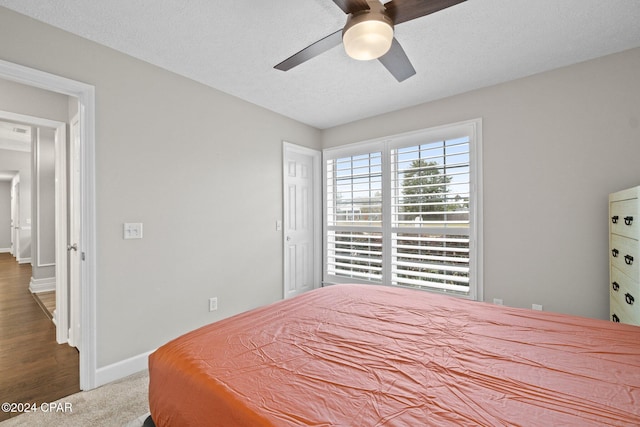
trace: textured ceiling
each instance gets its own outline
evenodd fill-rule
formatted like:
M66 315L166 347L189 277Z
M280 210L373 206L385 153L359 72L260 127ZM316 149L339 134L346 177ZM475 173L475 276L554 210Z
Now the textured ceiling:
M287 72L275 70L273 66L315 41L341 28L347 16L330 0L137 0L110 0L98 1L76 0L0 0L1 5L167 69L297 120L322 129L387 112L640 46L640 0L470 0L440 12L397 26L396 33L418 74L399 84L378 61L360 62L347 58L341 45Z

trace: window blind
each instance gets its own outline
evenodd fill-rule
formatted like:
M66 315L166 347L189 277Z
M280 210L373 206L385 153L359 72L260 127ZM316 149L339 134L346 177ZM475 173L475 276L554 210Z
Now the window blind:
M391 259L391 283L404 286L433 288L464 293L468 293L469 279L469 210L470 190L469 137L450 139L391 150L391 208L392 214Z
M330 275L376 281L381 281L382 274L382 152L374 152L360 155L328 160L326 164L327 196L326 200L327 212L327 233L326 240L327 250L326 265Z

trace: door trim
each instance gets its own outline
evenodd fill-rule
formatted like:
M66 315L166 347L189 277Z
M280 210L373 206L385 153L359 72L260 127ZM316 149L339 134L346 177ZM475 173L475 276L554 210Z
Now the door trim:
M80 312L81 337L79 350L80 370L80 389L87 390L97 387L96 380L97 354L96 317L96 222L95 195L95 87L84 83L9 62L0 59L0 78L77 98L78 102L80 123L80 201L79 205L81 228L80 242L77 243L80 253L84 255L84 260L80 265L80 285L82 290Z
M313 195L312 197L315 208L313 212L313 247L314 251L313 264L314 289L320 287L322 278L322 212L321 159L322 155L320 151L288 142L283 140L282 186L283 190L282 196L283 200L283 224L287 224L289 211L288 200L286 196L287 156L287 152L294 152L313 157ZM287 296L288 274L288 266L286 262L287 258L286 254L287 246L284 236L284 230L287 226L283 226L282 236L283 272L283 298Z

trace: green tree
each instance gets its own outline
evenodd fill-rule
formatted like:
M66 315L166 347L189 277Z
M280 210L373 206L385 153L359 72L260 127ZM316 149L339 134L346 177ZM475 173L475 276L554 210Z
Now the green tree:
M428 162L422 159L416 159L411 163L410 170L404 173L402 184L403 205L401 208L401 212L405 213L404 220L412 220L419 216L423 220L434 220L437 216L424 214L430 212L443 212L449 210L446 205L440 204L446 200L448 189L447 185L451 180L450 176L443 175L436 162Z

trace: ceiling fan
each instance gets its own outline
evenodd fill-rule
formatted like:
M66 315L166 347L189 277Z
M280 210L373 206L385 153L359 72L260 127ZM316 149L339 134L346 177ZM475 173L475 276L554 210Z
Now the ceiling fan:
M363 60L378 59L389 72L400 82L415 74L415 70L402 47L393 34L394 26L414 19L434 13L467 0L333 0L333 2L349 16L343 29L337 31L312 44L273 67L279 70L286 71L342 43L348 55L354 59Z

